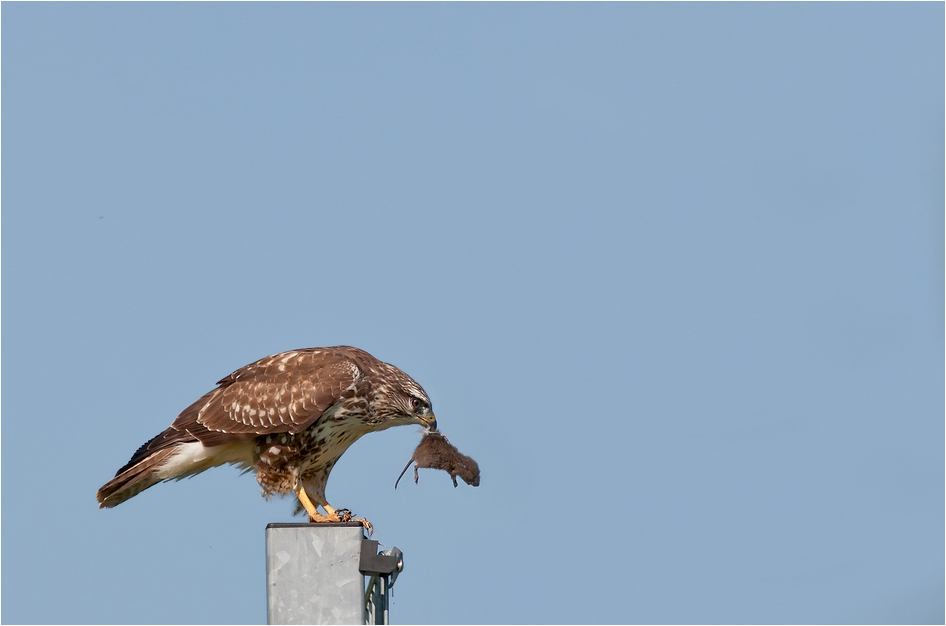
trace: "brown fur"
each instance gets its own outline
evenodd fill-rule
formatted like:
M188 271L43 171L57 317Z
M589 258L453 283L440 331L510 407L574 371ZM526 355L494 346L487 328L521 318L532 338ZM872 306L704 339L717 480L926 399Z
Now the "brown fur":
M480 472L477 464L471 457L461 454L458 449L447 441L446 437L437 432L428 432L414 451L413 456L399 476L395 484L395 488L412 463L416 463L415 470L415 485L418 481L418 468L428 468L444 470L449 473L456 488L457 484L456 476L460 476L468 485L478 486L480 481Z

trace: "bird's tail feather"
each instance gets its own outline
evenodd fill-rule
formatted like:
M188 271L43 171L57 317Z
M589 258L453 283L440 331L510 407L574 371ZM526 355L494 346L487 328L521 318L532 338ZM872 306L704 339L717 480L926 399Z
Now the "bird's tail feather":
M158 475L158 471L176 451L176 447L167 447L158 450L130 466L122 469L114 478L99 489L96 495L100 508L112 508L162 480Z

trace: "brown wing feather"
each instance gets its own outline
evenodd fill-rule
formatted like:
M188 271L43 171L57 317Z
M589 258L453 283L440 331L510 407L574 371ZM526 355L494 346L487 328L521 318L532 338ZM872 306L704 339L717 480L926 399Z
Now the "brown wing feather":
M198 441L209 447L231 443L248 435L284 432L299 433L317 420L361 374L364 368L371 367L374 358L358 348L344 347L314 348L291 351L269 356L241 368L218 382L218 387L203 396L181 412L170 427L140 447L116 476L129 469L156 452L182 443Z
M207 445L218 445L234 439L229 435L264 434L284 432L298 433L306 429L320 417L325 410L340 399L342 395L364 373L346 350L336 348L297 350L270 356L239 369L219 382L219 386L183 411L171 426L175 429L188 431Z
M113 479L100 488L96 495L97 500L102 508L116 506L158 482L158 479L152 477L152 473L162 465L174 452L170 447L154 454L150 454L122 468Z

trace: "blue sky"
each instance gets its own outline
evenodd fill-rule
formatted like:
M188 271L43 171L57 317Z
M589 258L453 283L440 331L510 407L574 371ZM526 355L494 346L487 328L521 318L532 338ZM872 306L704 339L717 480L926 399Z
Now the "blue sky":
M264 525L292 520L290 500L263 501L253 478L223 467L183 482L157 486L113 510L97 510L93 493L145 442L225 374L262 356L298 347L352 344L404 369L429 391L443 433L482 466L482 485L454 489L446 473L422 471L420 484L392 485L420 437L412 426L367 436L351 448L331 475L327 498L374 521L377 540L404 550L406 569L394 588L393 620L402 623L942 623L944 619L944 157L944 9L941 3L615 4L3 3L2 281L4 297L2 439L2 620L7 623L251 623L265 621Z

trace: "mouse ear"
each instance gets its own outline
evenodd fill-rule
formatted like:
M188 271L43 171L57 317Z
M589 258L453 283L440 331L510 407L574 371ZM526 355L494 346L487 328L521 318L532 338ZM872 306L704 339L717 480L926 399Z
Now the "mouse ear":
M411 463L413 463L414 459L412 458L404 468L396 481L395 485L395 489L396 489L400 480L406 472L409 467L410 467Z

